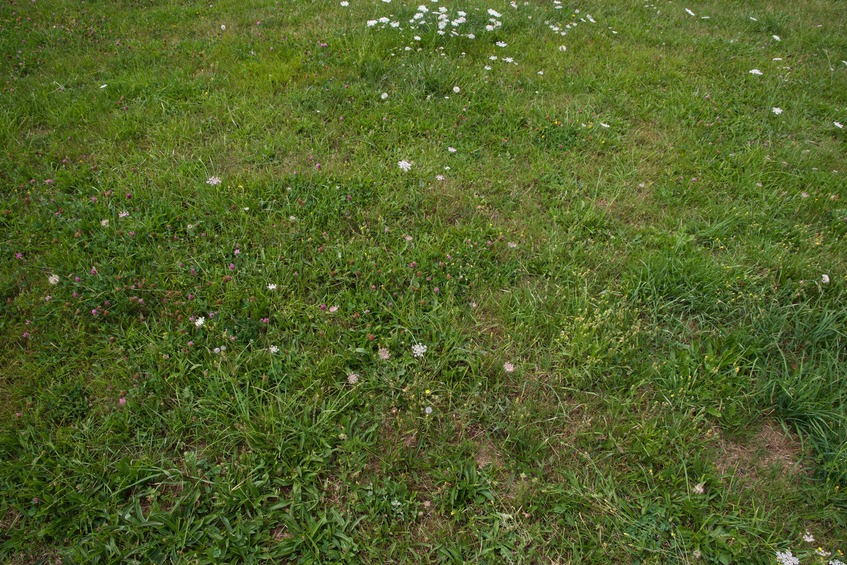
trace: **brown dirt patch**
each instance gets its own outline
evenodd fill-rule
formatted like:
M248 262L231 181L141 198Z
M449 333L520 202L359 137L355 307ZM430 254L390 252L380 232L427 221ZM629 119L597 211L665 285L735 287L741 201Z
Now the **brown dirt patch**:
M504 463L501 455L498 449L484 433L469 438L475 443L478 448L474 456L474 460L478 468L483 468L490 465L493 469L504 469Z
M779 425L774 422L766 422L752 438L742 443L721 440L716 466L721 475L733 475L745 481L756 481L766 472L777 471L780 476L792 477L803 474L806 470L803 464L803 454L800 442L796 435L786 431Z

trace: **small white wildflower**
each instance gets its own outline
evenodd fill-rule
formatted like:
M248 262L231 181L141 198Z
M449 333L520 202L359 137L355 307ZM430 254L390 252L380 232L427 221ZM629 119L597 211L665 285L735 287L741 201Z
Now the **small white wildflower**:
M772 111L775 115L779 115L783 113L783 111L781 108L777 107L773 107L772 110Z
M825 557L831 556L831 552L825 550L821 547L818 547L815 552L818 556Z
M198 329L199 328L203 326L205 322L205 318L203 317L198 317L195 321L195 325Z
M558 48L558 49L560 52L564 52L567 51L567 47L564 45L560 45Z
M355 385L359 380L359 374L355 373L356 372L352 372L347 374L347 382L351 385Z
M332 306L329 308L329 312L331 313L335 313L340 308L337 306Z
M499 18L503 16L502 15L493 9L488 9L487 12L490 15L495 18Z
M502 41L499 41L494 44L497 46L503 48L507 47L508 45L507 43Z
M431 406L427 406L424 410L425 414L427 415L431 415L433 411L433 409Z
M129 216L131 214L127 211L123 211L119 213L119 218L124 218Z
M275 354L279 352L279 347L275 345L271 345L269 348L269 352L272 354Z
M406 160L402 160L398 162L398 167L404 171L404 172L408 172L411 168L412 167L412 163Z
M105 220L101 220L100 224L104 227L108 227L109 225L109 220L107 219L103 219Z
M453 92L457 94L460 93L461 90L459 86L454 86L452 90L453 90Z
M223 23L220 27L221 31L226 31L226 25L224 24Z
M419 358L423 357L427 350L427 346L422 344L416 344L412 346L412 353L415 358Z
M448 152L452 153L456 153L458 151L453 147L448 147Z
M349 2L345 0L344 0L340 2L340 6L345 7L349 6Z
M847 564L838 559L833 559L835 560L830 560L828 563L828 565L847 565Z
M53 285L57 285L60 281L60 277L59 276L55 274L51 274L48 278L48 280L49 284Z
M514 372L515 368L513 364L509 362L505 362L503 366L505 372L510 373Z
M383 347L378 350L378 356L383 360L388 360L390 357L390 353L388 349Z
M294 222L298 219L294 216L292 215L288 217L290 222Z
M776 560L782 565L799 565L800 561L798 557L794 557L790 549L783 552L776 552Z
M277 284L272 283L267 285L267 289L272 291L277 289Z
M445 176L441 174L437 174L439 175L436 175L436 180L441 181L445 180Z
M705 490L705 484L706 483L702 482L695 485L692 490L693 493L699 495L704 494Z
M764 74L758 69L753 69L749 71L749 74L756 75L760 75Z
M822 283L825 284L829 284L830 282L830 278L827 274L823 274L821 278ZM806 540L809 541L814 541L813 539L811 540Z
M518 247L518 244L515 242L511 242L511 241L507 243L507 245L508 247L513 249Z
M369 20L365 23L368 27L372 27L377 24L377 20Z
M216 186L220 184L221 183L221 179L220 178L216 176L212 176L205 182L211 186Z
M781 38L777 35L772 35L772 38L776 41L781 41Z

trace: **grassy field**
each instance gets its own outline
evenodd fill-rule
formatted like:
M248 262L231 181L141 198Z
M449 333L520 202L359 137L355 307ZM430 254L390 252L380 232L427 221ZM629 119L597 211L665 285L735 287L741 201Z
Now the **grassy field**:
M333 0L4 0L0 8L0 452L0 561L12 563L250 563L779 563L842 564L847 545L847 132L847 14L839 0L768 1L562 0Z

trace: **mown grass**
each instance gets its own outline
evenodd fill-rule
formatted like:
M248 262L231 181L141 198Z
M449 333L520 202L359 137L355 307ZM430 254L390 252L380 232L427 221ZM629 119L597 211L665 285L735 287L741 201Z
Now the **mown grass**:
M773 563L787 549L808 564L840 559L847 546L847 360L845 152L847 113L847 20L838 2L633 2L425 3L316 1L119 2L7 2L0 10L3 83L0 92L0 253L0 331L6 345L0 352L0 557L9 562L120 562L477 563ZM443 5L449 21L439 35L437 12Z

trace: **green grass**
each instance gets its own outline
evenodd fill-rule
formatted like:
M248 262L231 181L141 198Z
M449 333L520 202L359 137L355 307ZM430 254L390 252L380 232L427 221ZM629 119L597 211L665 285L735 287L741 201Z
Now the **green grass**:
M804 563L826 563L847 551L847 135L834 122L847 123L847 17L840 2L600 2L449 2L265 0L198 1L9 1L0 8L0 336L0 561L15 563L63 562L524 563L772 563L789 548ZM440 35L437 15L443 5L449 21Z

